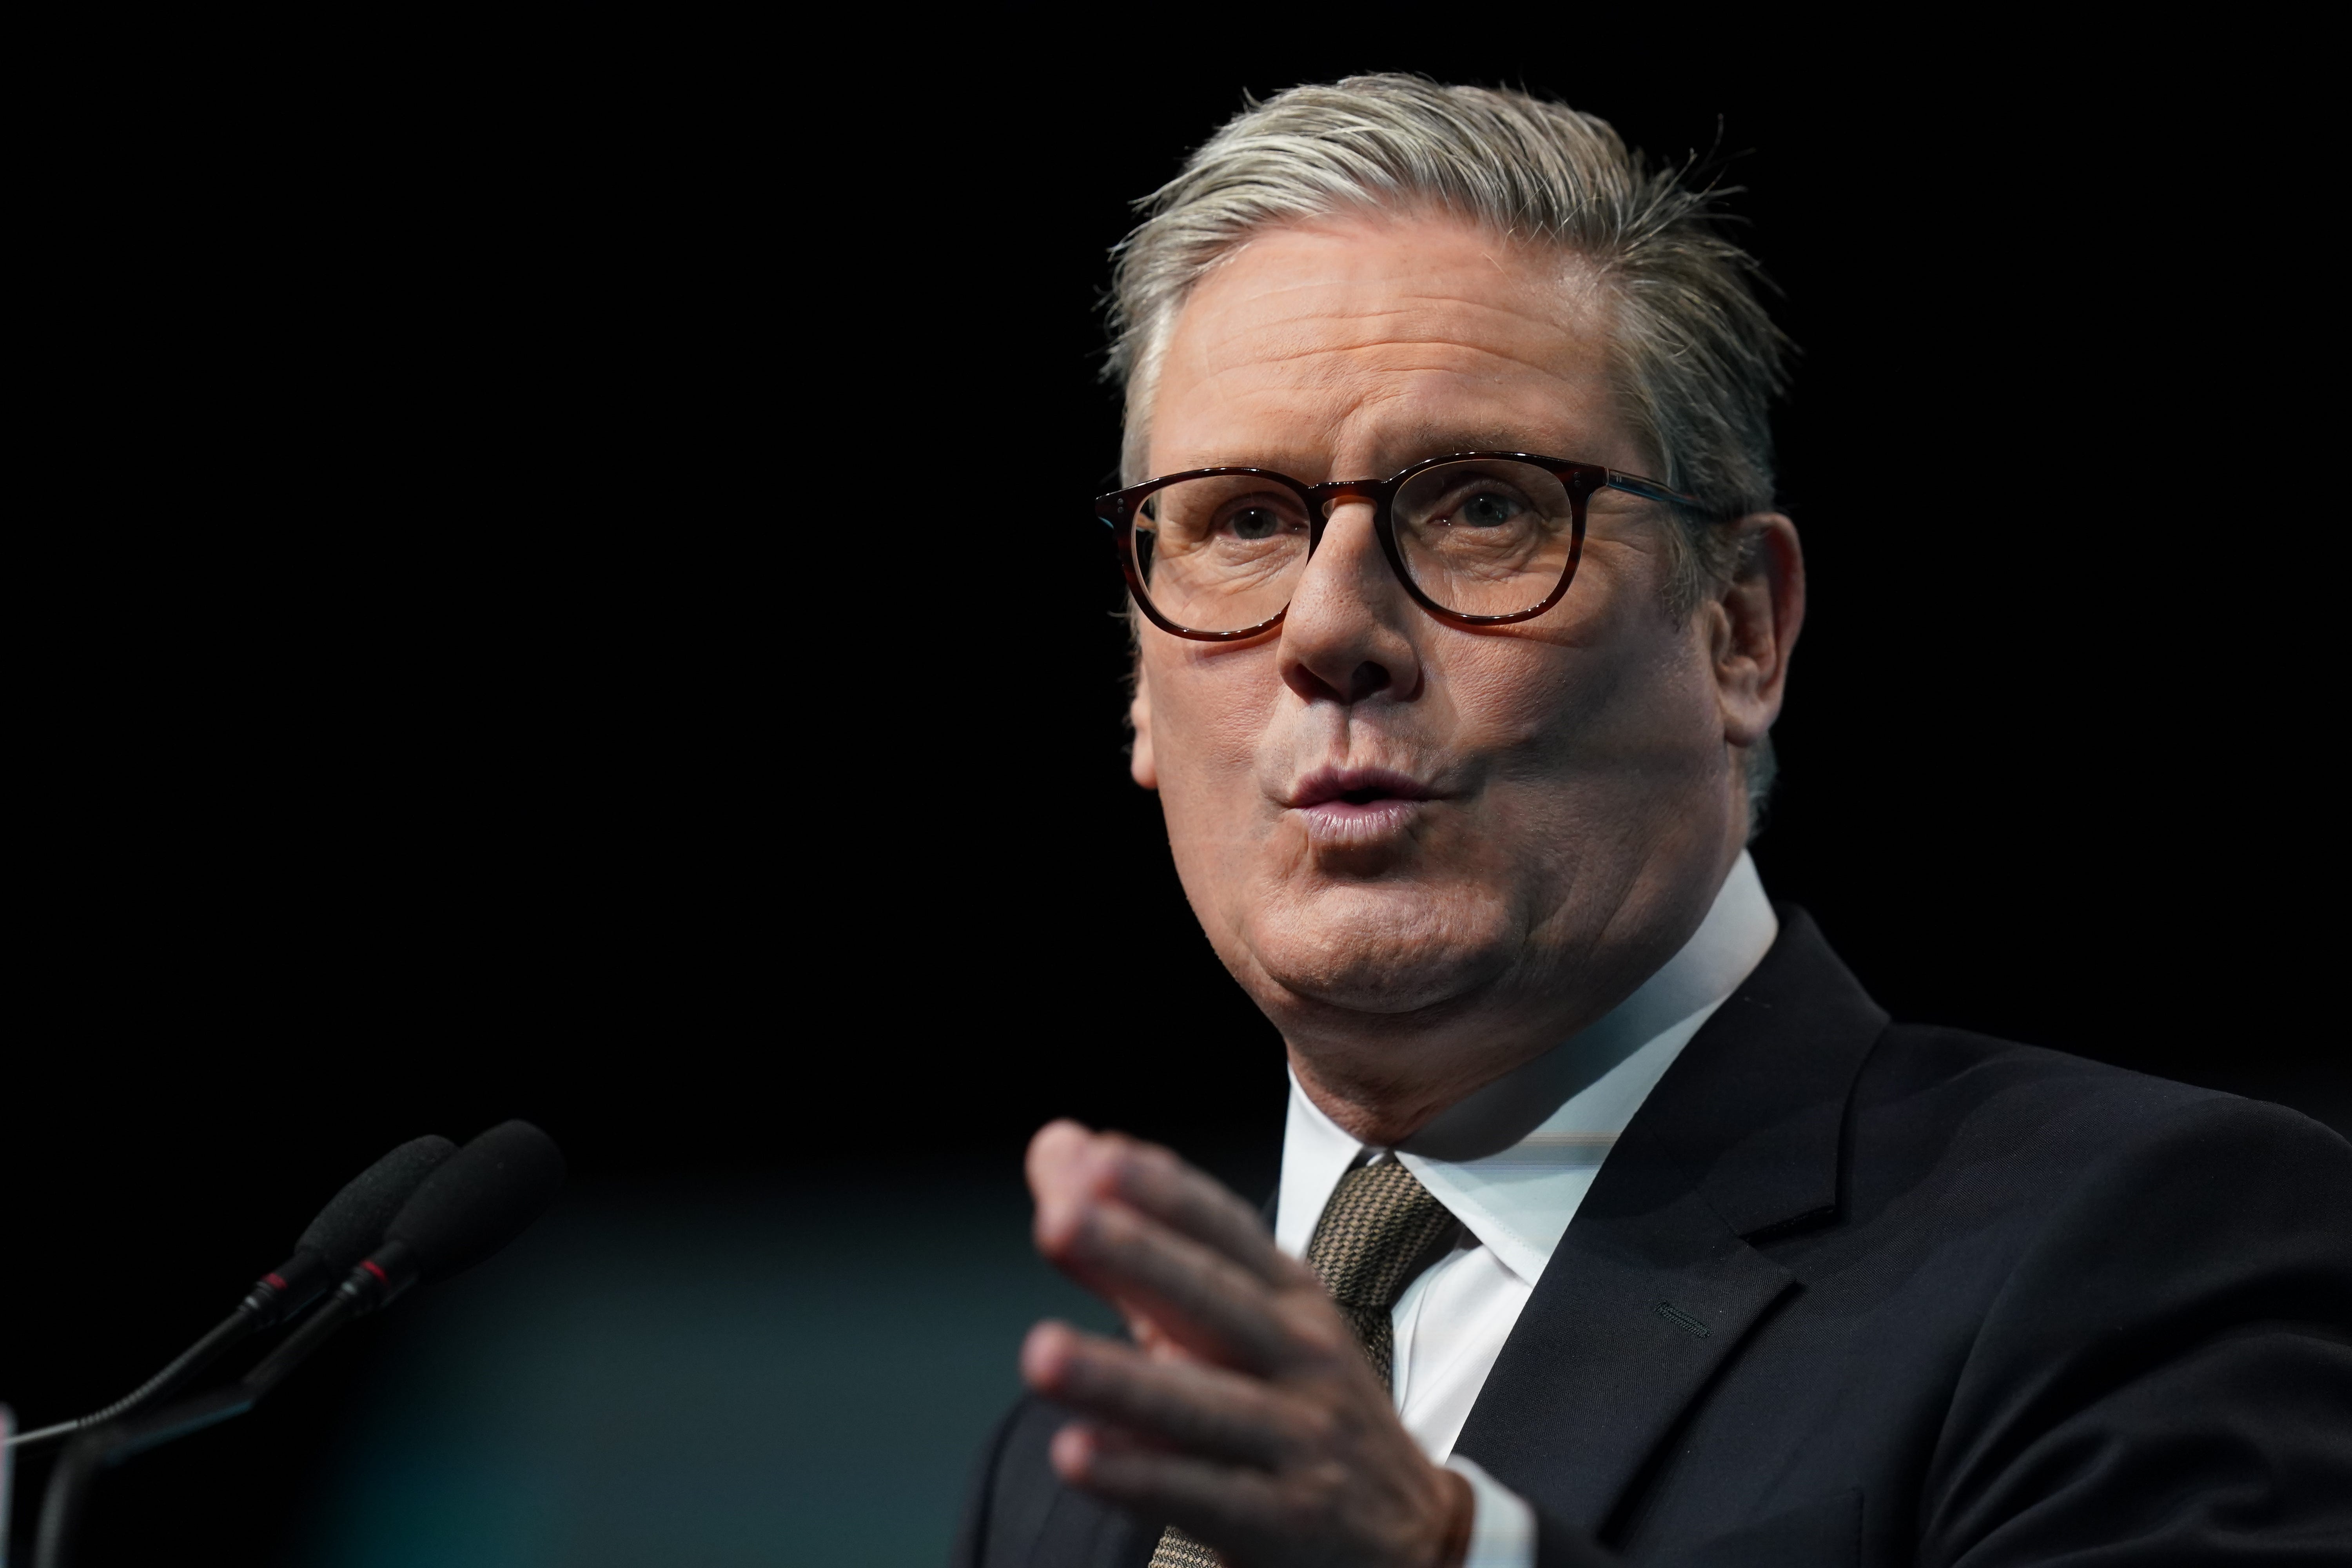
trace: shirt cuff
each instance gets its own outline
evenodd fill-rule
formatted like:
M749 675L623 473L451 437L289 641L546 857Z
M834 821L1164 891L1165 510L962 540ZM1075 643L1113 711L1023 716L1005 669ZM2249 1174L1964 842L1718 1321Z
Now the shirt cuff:
M1464 1568L1535 1568L1538 1522L1532 1507L1470 1460L1456 1454L1445 1460L1445 1468L1461 1475L1470 1483L1475 1500L1474 1521Z

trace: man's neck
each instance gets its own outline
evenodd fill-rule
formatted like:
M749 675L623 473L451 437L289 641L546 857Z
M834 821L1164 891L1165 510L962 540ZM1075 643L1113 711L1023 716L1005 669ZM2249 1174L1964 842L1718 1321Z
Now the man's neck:
M1292 1069L1303 1091L1323 1113L1362 1142L1454 1160L1477 1158L1517 1142L1560 1105L1677 1020L1722 1001L1751 971L1778 935L1778 925L1750 856L1739 854L1695 931L1612 1007L1567 1037L1482 1073L1469 1068L1457 1082L1432 1081L1417 1085L1334 1083L1295 1047L1290 1053Z

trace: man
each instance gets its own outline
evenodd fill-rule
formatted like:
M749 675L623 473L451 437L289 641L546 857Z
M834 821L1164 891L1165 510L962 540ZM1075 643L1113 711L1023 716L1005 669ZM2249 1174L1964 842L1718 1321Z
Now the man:
M1182 884L1218 954L1285 1037L1294 1088L1273 1223L1164 1152L1056 1122L1031 1148L1038 1246L1126 1315L1130 1342L1040 1324L1021 1352L1032 1390L991 1445L958 1552L968 1564L2139 1563L2352 1558L2352 1148L2294 1113L1949 1030L1891 1026L1799 910L1772 908L1747 856L1805 595L1797 530L1773 508L1767 414L1782 346L1701 198L1638 163L1601 122L1522 96L1377 76L1287 92L1238 117L1194 156L1121 253L1117 366L1128 377L1128 489L1104 500L1139 612L1134 778L1160 795Z

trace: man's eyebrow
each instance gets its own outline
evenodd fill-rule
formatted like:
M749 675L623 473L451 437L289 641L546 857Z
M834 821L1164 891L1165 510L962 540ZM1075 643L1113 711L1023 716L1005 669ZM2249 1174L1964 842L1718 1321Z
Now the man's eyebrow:
M1423 433L1403 444L1425 456L1439 456L1460 451L1506 451L1539 452L1546 443L1524 428L1505 429L1490 427L1479 430L1443 429Z
M1579 460L1578 453L1550 449L1559 444L1522 428L1486 428L1432 427L1422 431L1404 433L1381 444L1383 474L1375 476L1346 476L1349 478L1381 477L1428 458L1471 452L1512 452Z
M1329 479L1346 480L1381 479L1428 458L1471 452L1516 452L1583 461L1578 453L1549 450L1546 442L1523 429L1433 427L1421 431L1401 433L1381 442L1382 459L1378 473L1332 474ZM1304 469L1322 464L1304 464L1296 454L1284 458L1271 456L1266 449L1238 447L1196 461L1185 460L1182 468L1225 466L1265 468L1304 479L1311 478Z

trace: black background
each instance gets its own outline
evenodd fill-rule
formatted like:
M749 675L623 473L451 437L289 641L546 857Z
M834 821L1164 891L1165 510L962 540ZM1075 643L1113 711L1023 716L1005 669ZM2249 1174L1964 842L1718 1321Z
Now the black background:
M1697 159L1727 184L1804 355L1780 423L1784 495L1808 542L1813 605L1780 737L1785 784L1758 856L1774 896L1804 904L1887 1006L2346 1116L2339 1047L2312 1022L2329 963L2336 681L2328 449L2298 426L2326 258L2299 184L2305 99L2246 52L2157 38L2016 39L1977 27L1727 36L1679 17L1621 24L1499 15L1472 40L1378 9L1323 32L1198 14L1163 33L1072 26L1019 11L949 35L362 39L120 37L60 46L21 228L43 280L20 301L41 348L15 468L11 1047L0 1091L0 1393L31 1426L106 1401L214 1321L342 1179L398 1139L526 1115L555 1132L588 1185L697 1176L1002 1175L1041 1119L1066 1112L1170 1139L1224 1169L1258 1170L1280 1129L1279 1044L1215 964L1181 900L1153 804L1125 781L1117 581L1086 505L1116 464L1116 397L1097 381L1106 249L1187 150L1252 92L1371 68L1524 85L1602 114L1657 156ZM92 1562L203 1540L266 1553L304 1494L310 1457L373 1352L360 1332L262 1413L110 1481Z

